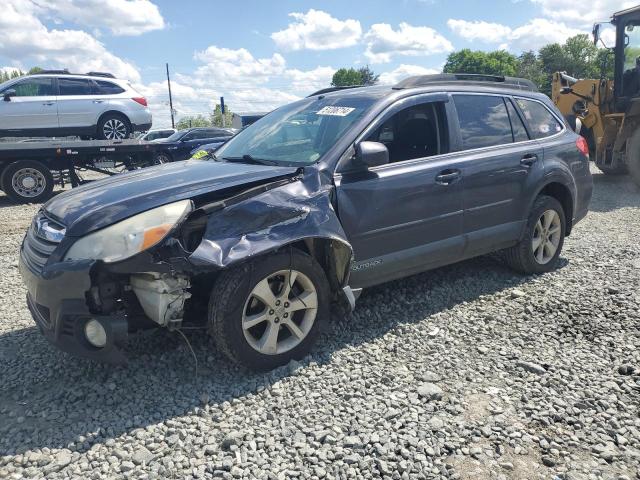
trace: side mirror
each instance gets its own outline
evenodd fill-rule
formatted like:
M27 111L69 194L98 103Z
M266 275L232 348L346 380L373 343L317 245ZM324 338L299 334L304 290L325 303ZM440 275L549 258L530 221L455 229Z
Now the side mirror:
M594 24L592 32L594 41L594 45L598 46L597 45L600 38L600 32L601 24L595 23L597 24Z
M13 89L9 89L4 92L4 101L11 101L11 97L15 96L16 95L16 91Z
M358 164L363 165L369 168L389 163L389 153L387 147L383 144L378 142L362 141L356 147L356 160Z
M560 93L564 95L573 93L573 91L571 87L567 86L563 87L562 86Z

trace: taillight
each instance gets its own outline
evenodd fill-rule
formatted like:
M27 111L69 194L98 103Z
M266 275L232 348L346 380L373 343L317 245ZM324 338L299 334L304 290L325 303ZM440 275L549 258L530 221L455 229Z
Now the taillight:
M584 156L589 157L589 148L588 143L584 137L581 136L580 135L576 141L576 146L578 149Z
M141 105L146 107L148 106L146 98L142 97L135 97L131 99L133 100Z

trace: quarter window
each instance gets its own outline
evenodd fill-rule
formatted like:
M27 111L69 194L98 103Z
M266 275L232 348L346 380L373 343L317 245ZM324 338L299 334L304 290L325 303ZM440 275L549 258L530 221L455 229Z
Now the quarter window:
M58 82L59 86L59 91L61 96L82 95L92 95L92 84L89 79L73 78L59 78Z
M8 89L12 89L16 92L15 96L18 97L43 96L54 96L52 78L29 78L21 81L7 88Z
M548 109L540 102L519 98L517 102L523 113L533 135L537 139L544 138L555 134L562 131L562 125Z
M468 95L453 95L454 101L457 112L463 149L472 149L492 146L512 143L513 139L511 124L505 103L502 97L498 96Z
M117 94L125 92L123 88L116 84L107 81L95 80L97 86L98 94L104 94L102 95L111 94Z

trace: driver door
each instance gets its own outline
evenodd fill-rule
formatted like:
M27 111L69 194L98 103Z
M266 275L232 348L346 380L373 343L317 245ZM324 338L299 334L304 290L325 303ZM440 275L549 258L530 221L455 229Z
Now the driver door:
M362 288L449 263L461 256L464 247L463 220L462 169L448 158L449 128L446 101L433 100L431 95L410 98L400 101L374 122L361 139L385 144L390 152L390 163L376 167L353 169L339 167L335 179L339 217L354 251L355 260L351 273L350 285L354 288Z
M56 96L54 90L53 78L33 76L19 81L4 89L0 94L0 130L14 130L29 131L33 130L37 134L37 130L54 129L58 128L58 117ZM7 90L15 90L15 94L5 101L4 96Z

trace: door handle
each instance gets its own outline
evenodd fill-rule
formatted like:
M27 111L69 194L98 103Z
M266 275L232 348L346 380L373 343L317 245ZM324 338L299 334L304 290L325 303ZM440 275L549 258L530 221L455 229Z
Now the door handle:
M521 165L526 166L531 166L538 160L538 156L535 154L526 154L521 158L520 163Z
M46 102L41 105L47 106L51 106L54 105L55 102Z
M442 185L449 185L455 182L461 175L461 171L457 169L447 169L440 172L435 178L436 183Z
M93 103L98 104L98 103L102 103L105 101L103 100L93 100Z

